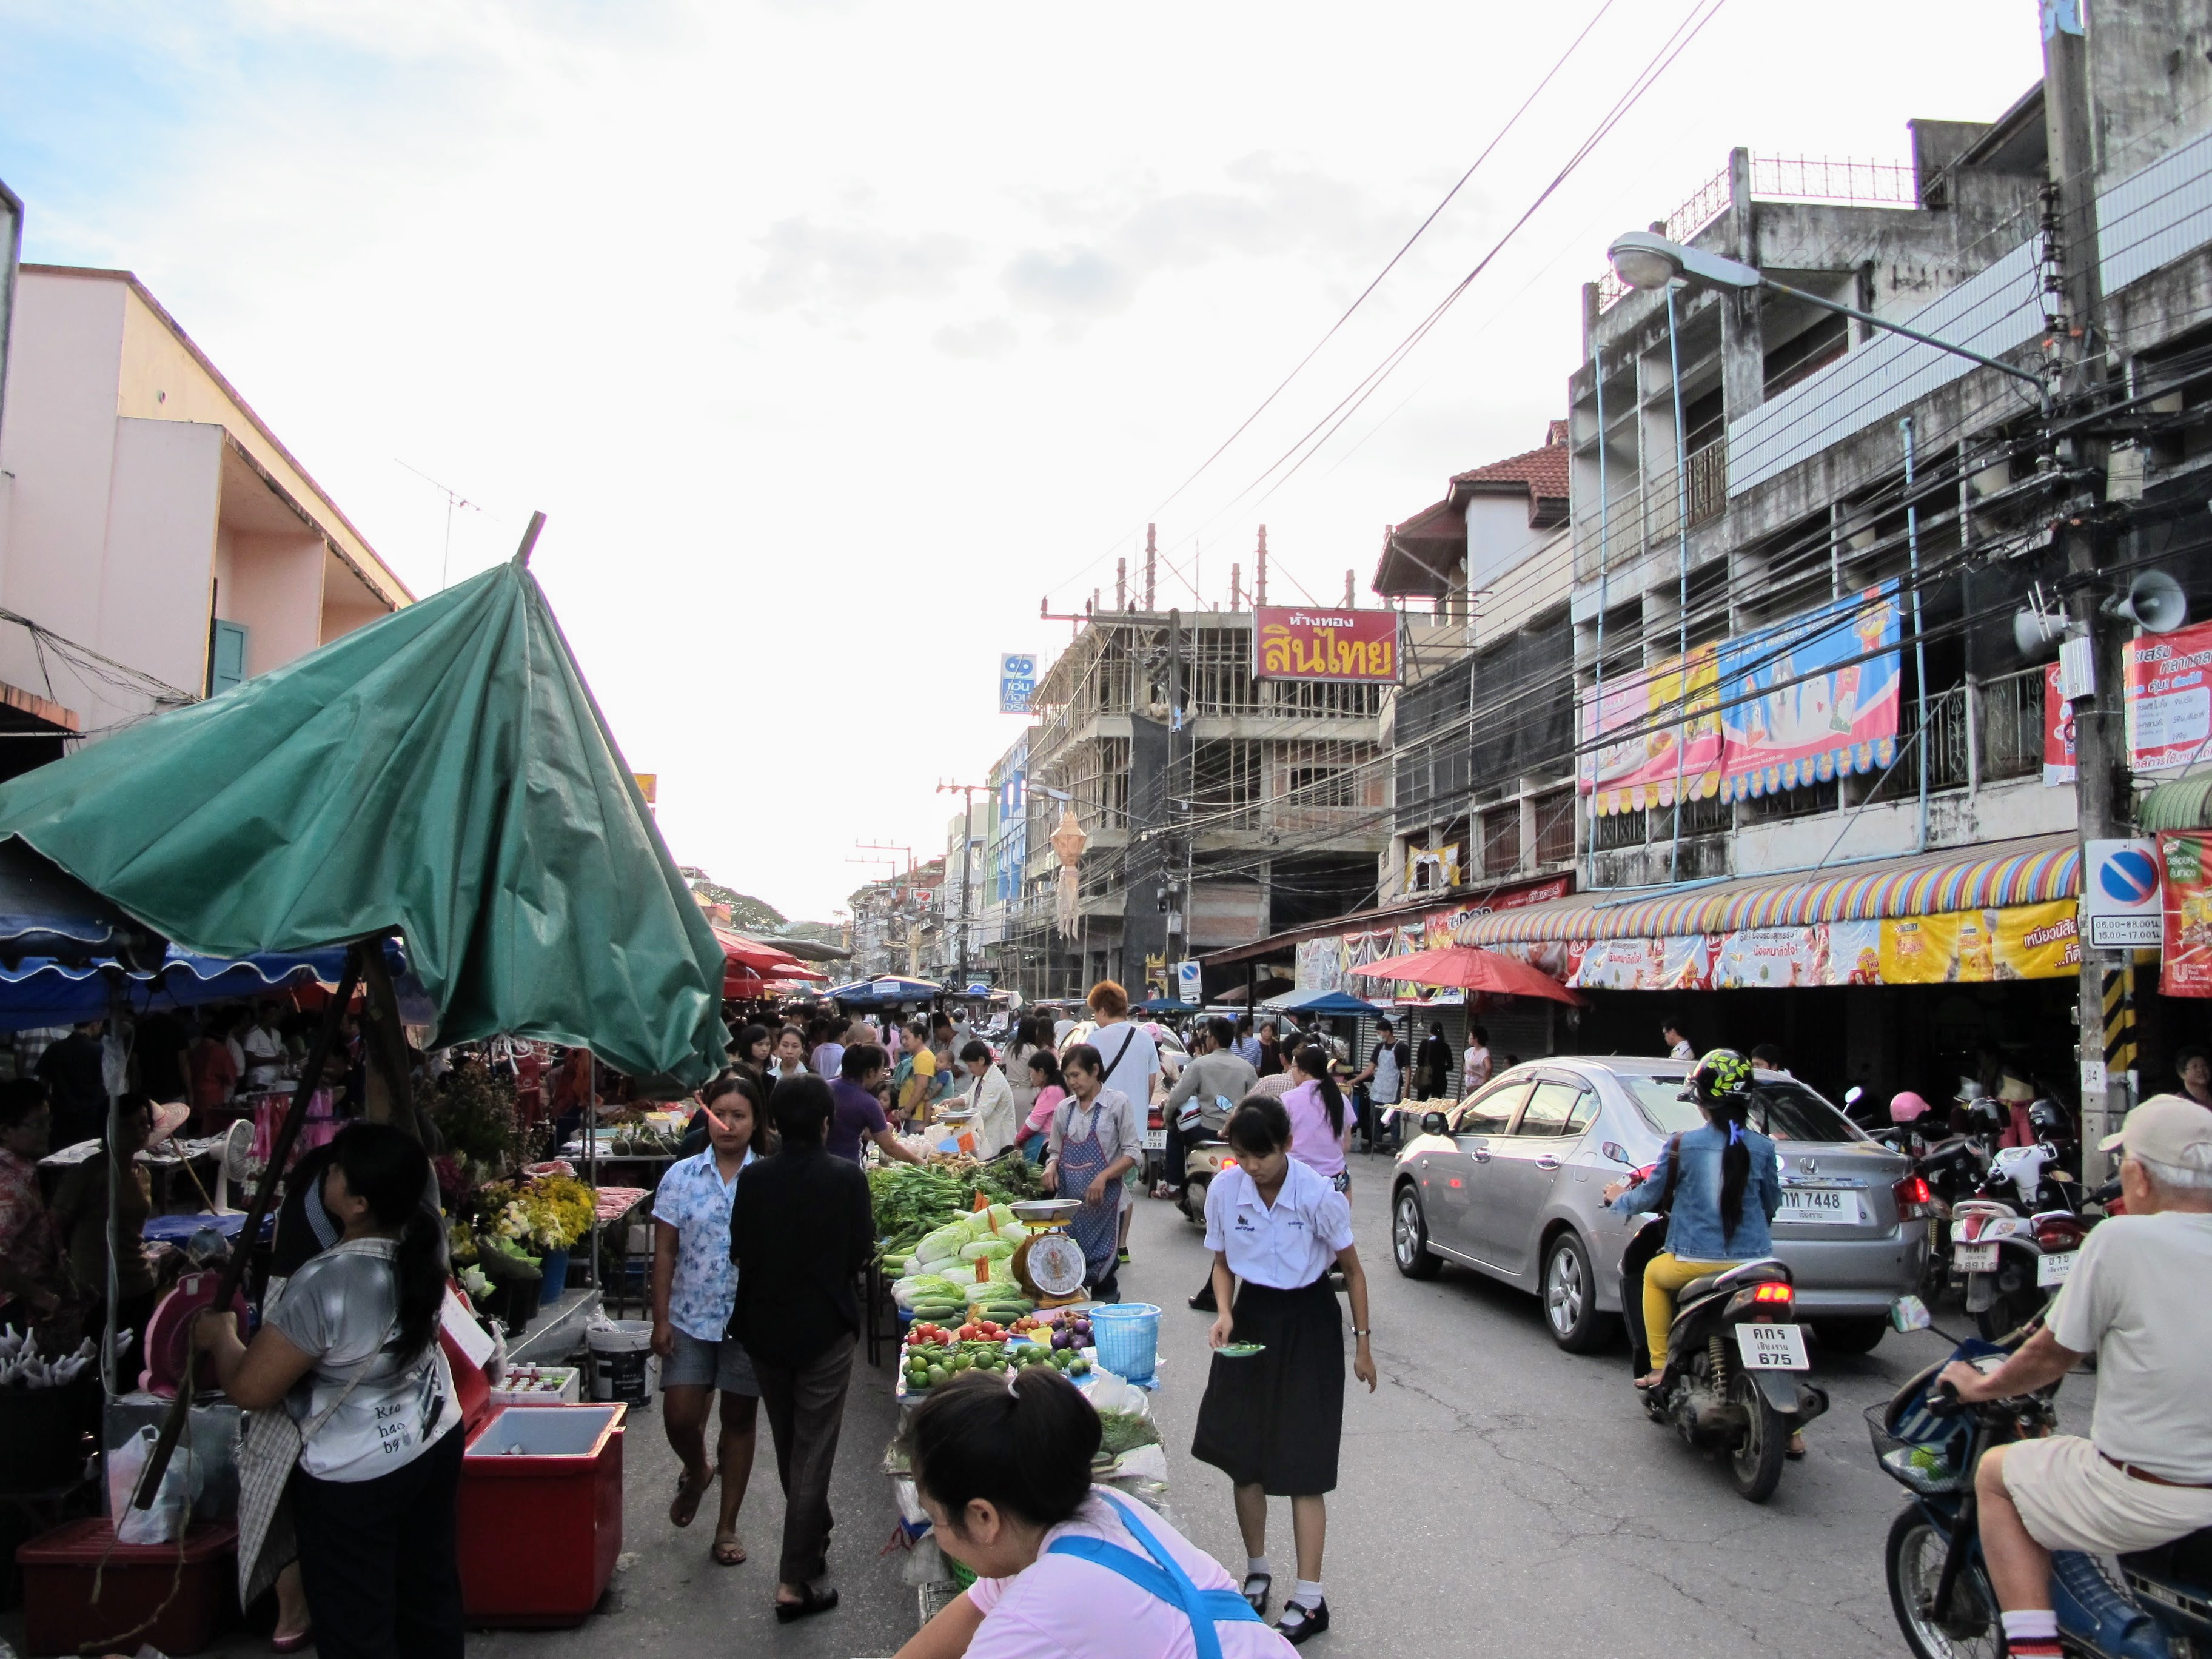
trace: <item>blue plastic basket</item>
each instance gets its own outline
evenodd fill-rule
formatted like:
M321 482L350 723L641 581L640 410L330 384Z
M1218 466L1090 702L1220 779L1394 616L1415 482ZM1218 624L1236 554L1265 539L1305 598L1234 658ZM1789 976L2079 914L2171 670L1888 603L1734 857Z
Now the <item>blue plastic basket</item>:
M1136 1384L1152 1382L1157 1367L1158 1325L1161 1310L1156 1304L1120 1304L1094 1306L1089 1312L1099 1367Z

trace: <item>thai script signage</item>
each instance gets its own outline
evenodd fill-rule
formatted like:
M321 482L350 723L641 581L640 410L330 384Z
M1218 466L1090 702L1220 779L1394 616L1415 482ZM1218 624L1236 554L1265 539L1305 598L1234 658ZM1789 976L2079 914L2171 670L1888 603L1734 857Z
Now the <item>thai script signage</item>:
M2207 856L2212 838L2199 831L2165 832L2159 836L2164 920L2160 992L2171 996L2212 997L2212 856Z
M1252 672L1255 678L1395 684L1400 678L1399 619L1395 611L1381 610L1259 607L1254 616Z
M2202 623L2166 634L2136 638L2124 646L2126 726L2130 768L2138 772L2185 767L2212 745L2212 623Z

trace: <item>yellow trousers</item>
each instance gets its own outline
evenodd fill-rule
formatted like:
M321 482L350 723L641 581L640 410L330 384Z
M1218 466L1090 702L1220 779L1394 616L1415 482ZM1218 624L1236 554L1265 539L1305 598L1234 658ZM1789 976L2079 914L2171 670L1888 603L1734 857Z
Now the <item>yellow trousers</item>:
M1662 1370L1667 1363L1668 1334L1674 1313L1675 1294L1684 1286L1699 1278L1740 1266L1741 1262L1680 1260L1667 1251L1656 1255L1646 1268L1644 1280L1643 1305L1652 1371Z

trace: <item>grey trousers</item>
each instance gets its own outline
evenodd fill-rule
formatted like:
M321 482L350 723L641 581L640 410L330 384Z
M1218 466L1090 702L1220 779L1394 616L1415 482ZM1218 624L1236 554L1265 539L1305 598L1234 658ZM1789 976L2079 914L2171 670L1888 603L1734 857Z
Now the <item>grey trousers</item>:
M779 1480L787 1502L778 1579L786 1583L807 1586L823 1577L833 1520L829 1496L856 1340L848 1334L804 1365L787 1366L753 1361L763 1406L773 1437Z

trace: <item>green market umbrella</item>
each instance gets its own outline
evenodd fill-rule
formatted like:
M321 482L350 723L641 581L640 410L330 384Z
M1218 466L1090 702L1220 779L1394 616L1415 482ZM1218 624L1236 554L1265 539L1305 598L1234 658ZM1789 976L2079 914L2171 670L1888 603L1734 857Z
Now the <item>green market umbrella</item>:
M586 1046L623 1073L680 1089L696 1085L721 1064L723 951L673 863L526 559L517 557L203 702L159 715L0 787L0 838L16 836L137 920L188 950L224 957L303 951L396 928L437 1012L441 1043L509 1033Z

